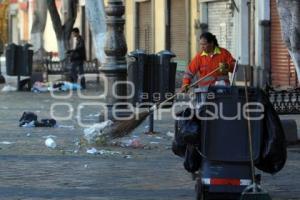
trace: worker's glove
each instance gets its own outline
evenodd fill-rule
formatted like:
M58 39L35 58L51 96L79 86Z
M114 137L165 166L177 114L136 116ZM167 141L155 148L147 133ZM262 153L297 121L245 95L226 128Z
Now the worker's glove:
M220 63L219 66L220 67L219 72L223 75L227 75L229 71L229 65L226 63Z
M183 93L187 93L189 89L190 84L189 86L189 84L186 84L182 86L181 89L182 94Z

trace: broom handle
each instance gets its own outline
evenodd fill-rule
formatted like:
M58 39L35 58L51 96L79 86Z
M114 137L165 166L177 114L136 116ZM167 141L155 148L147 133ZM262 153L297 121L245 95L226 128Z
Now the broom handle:
M200 82L204 80L206 78L210 76L221 68L223 66L219 66L219 67L215 69L209 73L207 74L203 77L199 79L187 87L187 89L189 89L195 86ZM152 106L149 110L149 111L153 111L157 110L159 105L163 104L173 99L180 93L181 93L183 92L180 92L176 93L172 96L163 101L164 102L158 103Z
M251 123L249 118L249 114L247 111L247 120L248 132L249 148L250 157L251 165L251 169L252 181L254 185L255 183L255 171L253 157L253 153L252 140L252 136ZM245 95L247 105L249 101L248 94L248 88L247 84L248 84L247 78L247 74L246 70L248 69L244 68L245 87ZM254 190L256 189L255 187Z

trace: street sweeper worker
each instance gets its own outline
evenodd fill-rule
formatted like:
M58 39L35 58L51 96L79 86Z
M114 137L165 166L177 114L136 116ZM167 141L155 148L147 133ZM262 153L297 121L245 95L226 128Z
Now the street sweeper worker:
M216 36L209 32L206 32L200 35L200 45L201 49L192 60L189 64L184 74L182 83L181 92L187 92L192 79L197 74L199 78L201 78L212 72L215 69L219 68L217 71L200 81L198 85L200 87L207 87L211 85L215 85L216 83L221 81L226 85L230 84L229 80L228 73L233 71L235 60L232 56L229 51L224 48L220 47L216 38Z

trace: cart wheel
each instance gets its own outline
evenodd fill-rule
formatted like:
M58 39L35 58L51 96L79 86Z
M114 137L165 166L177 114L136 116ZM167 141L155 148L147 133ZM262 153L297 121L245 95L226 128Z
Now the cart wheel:
M201 182L201 180L199 177L196 181L195 187L196 195L196 200L206 200L204 193L203 186Z

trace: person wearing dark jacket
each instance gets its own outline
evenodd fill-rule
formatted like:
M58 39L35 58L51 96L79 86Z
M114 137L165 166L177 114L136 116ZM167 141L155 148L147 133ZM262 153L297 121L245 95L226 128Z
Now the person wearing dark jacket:
M78 81L78 73L80 76L80 82L82 89L85 89L86 87L84 75L84 62L86 59L86 57L85 44L83 39L78 28L73 28L72 32L72 36L74 37L76 41L75 44L75 48L69 51L68 52L70 57L71 65L71 80L73 83Z

